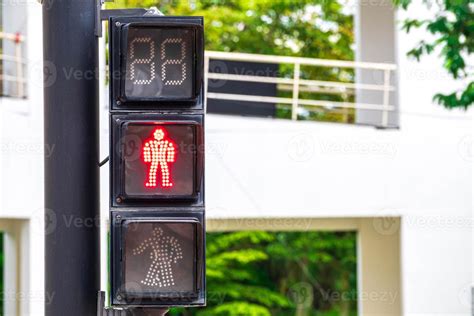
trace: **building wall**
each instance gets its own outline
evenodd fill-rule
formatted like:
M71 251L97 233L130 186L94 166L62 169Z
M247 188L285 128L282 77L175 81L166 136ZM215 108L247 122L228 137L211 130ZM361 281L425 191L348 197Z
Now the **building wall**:
M396 21L396 13L392 1L383 0L359 1L358 3L355 18L355 29L356 61L363 62L397 63L397 31L398 25ZM356 123L380 126L383 121L383 115L381 111L358 109L356 111ZM357 69L356 74L356 79L358 83L371 84L379 85L384 84L384 72L364 69ZM383 93L380 91L375 91L363 89L358 89L356 95L356 102L361 103L378 104L383 105ZM387 126L391 128L395 128L399 126L398 107L396 110L388 113L387 120ZM398 93L391 91L388 97L388 105L398 106ZM396 72L390 74L389 78L391 86L397 87L398 83L398 77Z
M399 79L400 130L377 130L373 128L336 124L207 115L207 207L210 223L218 221L223 227L240 218L279 220L285 218L310 219L319 223L313 228L339 230L349 225L359 232L361 289L375 288L382 285L393 286L399 297L397 305L381 304L380 300L370 299L362 303L362 315L391 311L396 314L401 310L403 315L468 315L470 306L466 295L473 280L472 255L474 239L472 232L472 112L447 111L432 103L433 93L456 86L442 70L440 61L434 56L417 63L405 58L405 52L415 43L413 38L397 31L399 45L396 51ZM43 146L41 73L41 7L34 3L28 3L28 100L0 99L0 136L2 145L0 175L0 218L27 221L28 251L28 280L19 291L25 295L31 315L43 315L44 300L52 298L44 293L43 228L43 153L54 151L54 143ZM102 157L107 153L107 109L102 106L101 133ZM107 214L108 168L101 170L102 184L102 214ZM286 228L300 230L306 221L295 220ZM387 269L373 270L369 266L374 263ZM102 285L104 289L107 281L103 276Z
M27 36L25 61L27 61L26 74L28 80L27 87L27 99L0 98L0 228L4 227L14 240L20 240L20 247L16 250L19 255L17 263L18 281L15 285L15 293L6 293L9 306L16 305L17 315L44 315L44 304L45 300L44 283L43 179L43 152L53 150L50 146L43 146L43 111L42 80L43 74L42 61L41 6L32 1L9 1L9 6L13 6L14 12L22 12L18 17L7 12L8 6L3 6L3 12L10 20L14 19L16 23L9 23L8 31L16 31L11 27L18 26ZM17 303L11 301L20 299Z

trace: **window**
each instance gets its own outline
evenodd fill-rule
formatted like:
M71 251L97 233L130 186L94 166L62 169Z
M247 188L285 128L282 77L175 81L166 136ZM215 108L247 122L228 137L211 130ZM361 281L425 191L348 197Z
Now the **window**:
M0 0L0 96L4 96L16 98L25 98L26 94L25 49L26 17L25 6L20 6L15 2L4 2Z

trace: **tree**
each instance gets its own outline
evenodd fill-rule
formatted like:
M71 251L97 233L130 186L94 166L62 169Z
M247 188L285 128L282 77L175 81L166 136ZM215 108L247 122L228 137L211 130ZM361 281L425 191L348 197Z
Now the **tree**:
M270 316L272 309L277 308L288 307L290 304L285 296L280 294L262 267L262 263L269 260L268 254L264 250L265 245L276 240L272 233L264 232L258 232L243 231L231 233L215 233L207 235L206 260L206 272L208 288L207 292L208 300L208 307L203 309L173 310L171 315L195 315L200 316L217 315L234 316L232 315Z
M438 47L444 63L444 67L454 79L465 79L469 81L463 90L457 91L447 94L443 94L439 93L434 96L434 100L441 105L449 109L456 108L461 108L465 109L474 104L474 75L473 68L468 65L466 61L474 51L474 12L471 0L442 0L438 1L422 0L426 6L434 6L436 13L434 19L406 19L403 23L403 28L408 34L412 29L423 28L433 35L434 39L429 41L421 40L418 45L407 53L419 61L421 56L434 53ZM393 0L395 4L406 10L410 7L412 0Z
M344 1L308 0L205 0L183 1L133 0L117 0L107 6L112 8L157 6L166 15L194 15L203 16L205 20L205 29L206 49L219 51L305 57L340 60L354 60L353 45L354 41L352 13L344 11ZM301 78L306 79L349 82L354 82L354 70L341 68L302 66ZM311 108L311 112L303 115L300 119L353 122L354 114L351 109L337 109ZM338 94L307 92L301 92L301 98L354 102L354 95L342 96ZM276 116L289 118L292 114L288 105L279 105ZM293 68L282 65L279 70L280 76L293 77ZM291 97L292 90L278 92L280 97Z
M348 316L356 314L357 309L356 280L356 235L352 232L337 233L325 232L285 232L242 231L227 233L211 233L207 235L207 261L208 307L201 309L181 309L172 311L171 315L186 315L207 316L211 315L234 316L251 315L255 316L286 315L306 316L325 315L333 315Z
M353 42L353 15L343 13L343 3L338 1L290 0L214 0L180 1L136 0L118 0L108 6L112 8L157 6L164 13L168 15L193 15L204 16L205 21L206 49L211 50L298 56L344 60L353 60L353 54L351 46Z

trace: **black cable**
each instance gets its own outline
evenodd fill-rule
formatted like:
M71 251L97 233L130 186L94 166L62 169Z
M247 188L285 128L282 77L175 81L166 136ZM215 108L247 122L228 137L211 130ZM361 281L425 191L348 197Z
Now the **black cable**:
M99 167L101 167L106 164L109 160L109 156L106 157L106 158L99 163Z

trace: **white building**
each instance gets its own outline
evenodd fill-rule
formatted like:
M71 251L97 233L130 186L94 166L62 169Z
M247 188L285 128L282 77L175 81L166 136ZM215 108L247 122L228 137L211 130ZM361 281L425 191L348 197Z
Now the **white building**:
M394 64L397 70L390 77L395 90L389 93L385 101L396 108L386 116L387 125L400 128L374 129L383 121L384 111L369 111L358 105L356 121L369 126L215 115L207 116L207 213L209 230L265 229L270 230L350 230L358 233L359 306L361 315L471 315L473 273L472 148L472 111L448 111L432 103L432 97L436 92L450 91L459 85L444 72L437 56L424 57L420 63L408 59L405 54L419 39L427 35L422 33L405 35L395 23L404 12L396 13L386 0L356 2L357 62ZM26 98L0 97L1 128L0 207L0 228L5 234L5 315L44 315L44 300L55 300L44 295L43 154L52 154L55 148L43 146L43 125L41 8L35 1L3 2L3 32L13 34L20 32L25 38L21 52L25 60L25 85L20 87L13 81L4 84L4 92L26 94ZM374 71L362 71L358 67L358 82L383 86L384 82ZM107 156L108 136L106 104L102 101L103 118L101 122L102 156ZM102 188L102 215L108 215L108 169L101 170ZM358 86L357 104L380 103ZM16 76L17 63L5 63L3 75ZM4 55L15 55L15 44L4 38ZM411 8L410 15L429 16L422 5ZM102 285L105 290L106 280L103 272ZM105 252L102 265L105 272Z

